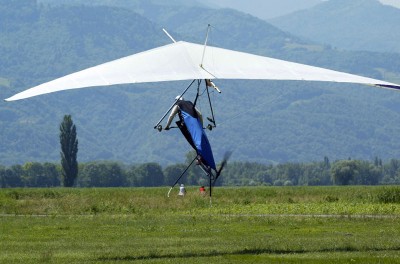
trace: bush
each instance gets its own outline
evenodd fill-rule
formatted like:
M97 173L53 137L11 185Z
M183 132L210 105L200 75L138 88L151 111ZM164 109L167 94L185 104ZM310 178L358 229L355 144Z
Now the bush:
M389 188L385 188L378 193L377 196L378 201L382 203L400 203L400 188L398 187L387 187Z
M324 201L329 202L338 202L339 200L339 198L335 196L328 195L324 197Z
M283 184L282 180L277 179L277 180L274 181L273 185L276 186L283 186Z
M286 180L283 185L286 186L293 186L293 184L290 180Z

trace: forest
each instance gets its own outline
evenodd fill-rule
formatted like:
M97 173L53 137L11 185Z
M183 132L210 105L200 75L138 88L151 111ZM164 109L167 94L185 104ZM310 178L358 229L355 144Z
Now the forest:
M400 184L400 160L394 158L384 163L379 157L371 161L346 159L330 162L327 156L321 161L301 163L264 164L252 162L233 161L227 165L217 182L216 186L296 186L361 185L377 185ZM144 187L167 186L172 185L183 171L188 163L179 163L163 167L159 164L154 162L129 165L112 161L96 161L92 162L80 163L78 177L74 187ZM56 163L49 163L29 162L22 165L0 166L0 187L4 188L23 187L62 187L61 170L61 165ZM191 186L202 185L207 185L208 181L200 169L193 165L179 183L183 183ZM185 159L189 161L193 159L194 152L188 152Z

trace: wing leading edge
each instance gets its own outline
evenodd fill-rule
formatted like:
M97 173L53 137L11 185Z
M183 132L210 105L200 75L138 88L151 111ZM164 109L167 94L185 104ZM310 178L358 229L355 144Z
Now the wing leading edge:
M99 86L106 86L120 84L172 81L200 79L248 79L271 80L292 80L313 81L355 83L377 86L390 89L400 89L400 85L357 75L281 60L231 50L207 46L203 59L204 46L182 41L135 54L79 71L51 81L35 86L4 100L9 101L18 100L49 93L65 90Z

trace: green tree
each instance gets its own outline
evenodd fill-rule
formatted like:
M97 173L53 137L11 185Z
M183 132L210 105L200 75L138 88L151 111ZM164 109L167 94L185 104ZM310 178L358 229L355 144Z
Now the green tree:
M163 171L164 175L165 178L164 181L166 185L172 185L178 178L183 172L185 170L186 166L185 164L175 164L167 166ZM186 183L182 181L181 181L180 183Z
M131 186L134 187L139 186L139 181L137 173L137 166L139 165L133 165L129 167L126 172L127 186Z
M22 179L24 183L24 186L31 187L51 187L60 185L59 177L59 173L56 165L51 163L47 163L47 162L43 164L38 162L27 162L22 166L23 172Z
M205 173L199 168L200 167L195 165L196 161L190 167L180 181L180 183L182 183L190 185L199 185L199 180L203 178L206 178ZM197 155L196 151L192 150L186 154L185 164L189 165L194 159Z
M147 187L162 186L164 183L164 175L161 166L157 163L152 162L154 163L145 163L140 165L135 168L134 174L136 181L136 186L143 186Z
M66 187L72 187L78 175L78 164L77 159L78 145L78 141L77 137L76 128L72 120L71 115L65 115L62 122L60 126L61 162L62 168L62 175L63 185Z
M123 170L121 165L115 162L91 162L83 165L79 173L78 186L85 187L115 187L126 186L127 182L125 173Z
M155 186L160 186L164 183L164 178L162 169L160 165L156 163L144 163L142 164L134 165L130 167L126 173L127 182L128 186L141 187L146 186L144 187Z
M42 165L43 167L44 178L46 179L46 186L50 187L51 186L60 186L60 167L58 164L48 163L50 162L46 162Z
M358 161L352 160L342 160L334 163L331 168L331 175L333 183L337 185L347 185L351 184L358 175L359 171L358 172L359 166Z
M22 178L23 173L23 169L21 165L13 165L5 170L4 175L4 180L5 186L3 187L24 187L24 184Z
M0 188L5 188L6 186L6 178L5 180L6 172L6 168L4 166L0 165Z
M359 185L374 185L378 184L382 177L381 169L370 162L366 161L358 161L358 168L359 174L358 172L357 177L356 179L355 177L354 184Z

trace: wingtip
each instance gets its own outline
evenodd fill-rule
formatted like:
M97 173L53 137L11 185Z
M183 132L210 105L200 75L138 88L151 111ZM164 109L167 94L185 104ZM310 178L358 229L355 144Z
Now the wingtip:
M400 90L400 85L392 84L394 85L388 84L376 84L374 85L379 87L391 89L397 90Z
M9 102L18 100L20 100L13 97L15 96L10 97L3 100L6 102Z

